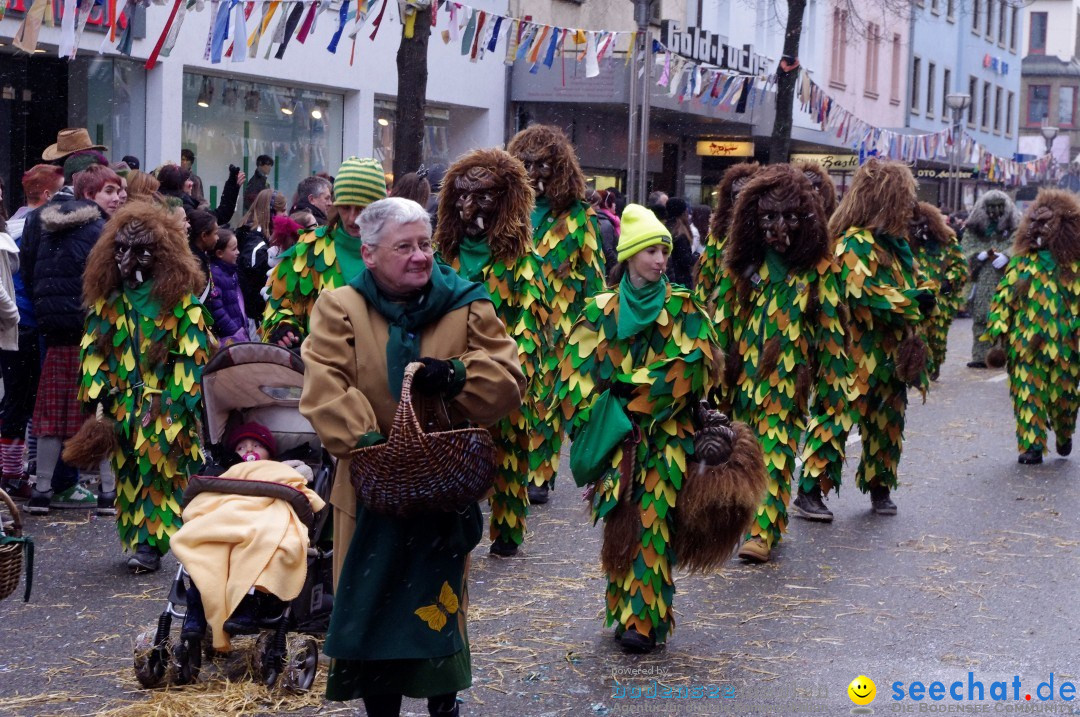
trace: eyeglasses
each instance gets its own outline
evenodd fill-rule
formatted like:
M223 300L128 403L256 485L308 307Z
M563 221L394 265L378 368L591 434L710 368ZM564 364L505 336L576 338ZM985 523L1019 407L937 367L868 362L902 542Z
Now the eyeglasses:
M417 243L402 242L390 245L376 245L380 247L384 246L397 256L404 258L411 256L418 250L426 255L432 255L434 250L432 241L424 241Z

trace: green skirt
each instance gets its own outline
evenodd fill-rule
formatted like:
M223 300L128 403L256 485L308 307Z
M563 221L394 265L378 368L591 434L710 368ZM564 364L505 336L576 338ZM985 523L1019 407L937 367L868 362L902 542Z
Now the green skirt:
M464 649L448 657L437 658L371 661L340 659L333 659L329 669L326 694L327 699L334 701L345 701L381 695L398 694L413 698L423 698L462 691L471 687L471 661L467 640Z

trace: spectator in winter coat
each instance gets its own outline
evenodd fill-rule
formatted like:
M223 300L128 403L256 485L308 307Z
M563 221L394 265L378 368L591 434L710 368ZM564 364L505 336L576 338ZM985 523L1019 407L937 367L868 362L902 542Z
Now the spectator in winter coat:
M189 172L191 184L190 195L197 205L199 209L208 209L209 205L204 192L203 183L200 177L194 173L193 167L195 160L195 156L192 150L186 148L181 150L180 167Z
M256 320L262 315L266 300L261 293L267 282L267 276L270 269L268 252L270 244L269 238L273 230L273 218L286 212L286 200L284 195L272 189L263 189L242 219L242 224L236 231L240 254L237 264L239 273L239 279L247 315Z
M214 321L213 331L223 346L239 342L251 341L243 298L240 288L237 263L239 251L236 235L226 228L219 228L210 265L213 286L207 304Z
M261 192L270 187L269 178L269 174L274 165L274 159L267 155L259 155L256 160L256 170L248 183L243 196L243 206L245 211L249 211Z
M692 248L692 233L690 225L690 218L689 207L686 201L679 197L670 197L665 207L667 218L665 225L672 234L672 250L666 272L669 281L693 289L693 280L694 258Z
M601 242L605 263L605 274L609 274L617 263L618 227L608 212L604 211L603 205L606 199L606 193L602 191L590 190L586 193L586 198L595 210L598 222Z
M202 210L188 210L186 214L188 225L188 235L189 245L194 256L198 259L204 280L202 285L191 289L204 303L212 291L213 285L210 268L211 262L211 254L214 250L218 240L218 225L213 214Z
M27 509L32 514L47 514L51 507L92 508L97 505L99 515L115 514L115 479L106 463L102 467L102 489L97 499L77 482L63 489L52 484L63 441L75 435L83 422L83 412L77 398L79 375L79 351L84 329L85 310L82 304L82 285L88 254L100 235L109 216L119 208L121 182L115 172L107 167L93 165L73 176L73 198L48 203L40 212L41 234L39 243L33 247L24 246L24 279L31 294L46 354L33 416L34 433L38 438L37 480Z
M160 183L160 193L165 196L174 197L182 201L185 210L198 210L198 202L190 195L191 183L190 172L175 164L167 164L158 169L157 176Z

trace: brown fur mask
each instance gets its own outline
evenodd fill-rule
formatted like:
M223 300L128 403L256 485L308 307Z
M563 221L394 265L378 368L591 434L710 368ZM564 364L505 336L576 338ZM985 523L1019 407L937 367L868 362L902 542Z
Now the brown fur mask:
M790 239L790 244L783 256L788 269L799 271L812 267L829 255L830 246L823 221L820 215L821 204L810 182L801 171L787 164L766 166L757 172L738 196L730 225L730 231L725 249L725 262L734 275L739 289L745 292L751 276L763 263L768 246L759 227L759 204L765 196L792 206L800 219Z
M937 207L927 202L918 202L914 212L915 219L921 219L926 225L927 240L936 242L943 247L947 247L954 241L955 233L948 227L945 217ZM908 237L909 243L913 249L918 249L922 246L924 239L913 232L909 232Z
M460 241L465 235L465 222L461 219L456 203L461 193L455 186L457 179L466 176L470 169L481 168L487 170L496 182L491 192L497 196L497 202L492 214L497 218L486 235L494 261L511 262L533 250L531 216L534 204L534 193L524 168L520 161L505 151L497 149L478 149L460 157L448 170L443 180L439 200L437 226L434 236L434 241L442 256L449 261L457 257Z
M552 166L552 175L546 186L546 196L553 212L560 213L570 206L574 201L584 201L586 189L585 178L580 166L575 152L568 138L560 128L550 125L532 125L516 134L510 141L506 150L516 158L523 161L527 157L546 158Z
M716 208L711 217L709 233L715 241L728 235L729 225L735 202L732 198L733 188L737 182L743 184L757 172L760 166L757 162L749 162L734 165L726 170L717 189L717 201Z
M1080 260L1080 204L1073 193L1057 189L1041 189L1038 194L1035 201L1024 214L1015 237L1012 253L1016 255L1037 251L1041 249L1049 249L1055 260L1063 269L1067 269L1073 262ZM1041 247L1036 245L1033 229L1033 216L1040 208L1047 208L1052 214L1045 224L1044 242Z
M902 163L873 158L864 163L855 174L848 192L840 203L829 224L829 235L834 238L839 237L851 227L878 230L894 236L907 236L909 221L916 198L916 183L910 169Z
M172 308L204 281L200 267L189 247L183 221L168 208L153 202L131 202L120 208L107 223L89 255L84 276L83 299L86 307L122 289L122 280L115 258L115 242L117 233L137 228L140 233L148 233L154 237L155 268L152 295L164 309Z
M823 222L827 222L837 208L838 200L835 185L828 173L817 162L802 161L793 165L810 180L822 205L822 214Z

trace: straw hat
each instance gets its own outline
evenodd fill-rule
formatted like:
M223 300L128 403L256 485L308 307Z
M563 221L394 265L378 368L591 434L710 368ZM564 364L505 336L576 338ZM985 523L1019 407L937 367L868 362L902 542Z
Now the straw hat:
M78 151L93 149L98 150L108 150L105 145L92 144L87 130L83 128L68 128L60 131L57 136L57 142L46 148L42 154L42 159L46 161L58 160Z

